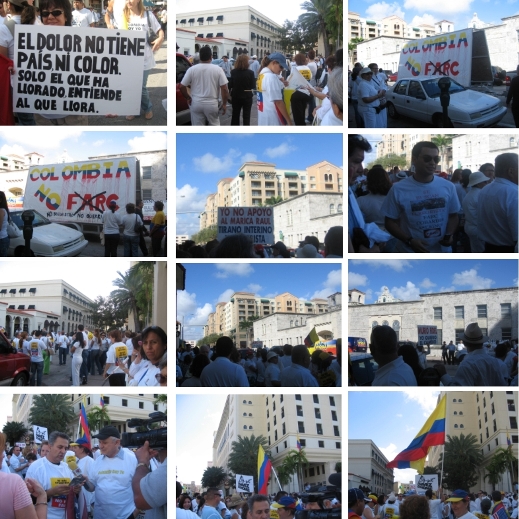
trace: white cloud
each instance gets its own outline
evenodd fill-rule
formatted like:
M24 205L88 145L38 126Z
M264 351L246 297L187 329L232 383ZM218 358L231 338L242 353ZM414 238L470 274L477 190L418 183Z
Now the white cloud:
M439 13L451 13L455 14L467 11L470 11L472 0L458 0L454 1L450 0L439 0L427 3L427 10ZM403 3L405 8L411 10L415 9L419 11L423 11L424 5L423 0L407 0Z
M233 177L232 172L236 163L236 159L240 156L240 152L234 149L230 149L227 154L221 157L217 157L211 153L207 153L199 157L194 157L193 161L196 170L205 173L216 173L225 174Z
M185 317L189 317L185 322L185 324L196 325L205 324L207 323L209 314L214 311L213 306L209 303L205 303L203 307L197 307L193 315L189 314ZM200 331L200 329L197 330Z
M519 278L515 278L513 281L514 286L517 286L519 283Z
M349 271L348 276L348 287L349 289L356 288L360 286L363 286L367 284L368 279L365 275Z
M197 187L193 187L188 184L186 184L180 188L176 187L176 193L177 215L179 212L192 211L203 211L205 206L207 195L206 193L199 193Z
M433 27L436 21L437 21L437 17L429 14L425 14L422 16L418 16L418 15L413 18L411 22L411 25L416 27L417 26L423 24L432 25Z
M408 281L405 286L397 287L393 287L390 291L393 296L404 301L408 301L415 300L419 299L420 289L410 281Z
M382 259L378 260L350 260L352 264L357 265L366 264L374 268L387 267L398 272L401 272L408 268L412 268L411 262L407 260L399 259L394 260L392 259Z
M234 133L232 134L228 134L228 138L233 140L237 139L250 138L255 136L257 134L251 133Z
M177 316L181 318L189 315L195 313L197 309L196 294L194 293L190 293L187 291L177 291Z
M401 414L396 414L397 417L401 418L404 416Z
M245 277L250 275L254 270L251 264L243 263L233 263L229 264L215 264L217 271L215 277L224 279L233 276L240 276Z
M437 285L433 282L428 278L424 278L420 284L421 287L424 288L431 288Z
M453 286L449 286L451 287L441 287L438 292L443 293L456 291L456 288Z
M335 292L341 291L341 269L329 272L327 278L322 284L324 288L315 292L309 299L322 298L326 298L330 295Z
M107 141L103 140L97 140L92 143L92 146L97 147L99 147L103 145Z
M131 152L150 151L165 149L167 148L167 132L162 132L144 131L142 137L136 137L127 141Z
M395 444L391 443L386 447L380 447L381 452L382 452L388 461L392 461L396 456L399 452Z
M287 143L283 143L278 146L274 148L267 148L264 153L270 158L275 158L287 155L293 151L297 150L297 146L292 146Z
M373 4L366 9L366 16L372 19L379 20L388 16L395 15L405 19L405 14L398 2L395 2L391 4L384 2L378 2Z
M42 154L45 154L45 150L51 150L59 149L63 147L62 141L72 139L76 141L83 134L82 130L69 126L65 128L54 127L52 132L42 132L38 127L25 127L22 132L13 132L10 130L0 130L0 137L12 144L17 143L25 147L30 146L25 153L28 153L32 151L43 150ZM38 143L33 145L27 143Z
M0 154L4 155L8 155L15 154L23 157L27 152L21 145L15 144L14 145L4 144L0 149Z
M453 285L458 286L467 286L470 290L485 289L490 288L495 283L492 279L479 276L476 269L469 269L471 270L463 271L460 273L454 273L452 281Z
M218 304L220 302L229 302L231 297L236 291L233 289L228 289L218 296L217 300Z
M257 295L262 288L262 286L261 285L253 283L252 283L248 285L247 284L247 289L251 292Z
M252 153L246 153L241 157L241 161L242 163L249 162L256 162L257 160L257 155L256 155Z
M420 407L423 413L423 417L429 417L432 412L436 408L439 391L425 392L407 389L403 389L402 392L404 393L405 401L406 403L410 402L417 403Z

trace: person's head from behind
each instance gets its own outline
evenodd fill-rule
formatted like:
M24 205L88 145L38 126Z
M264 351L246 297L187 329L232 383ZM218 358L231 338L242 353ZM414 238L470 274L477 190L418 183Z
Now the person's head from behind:
M39 4L41 18L44 25L65 26L72 26L72 7L69 0L41 0Z
M304 345L299 345L295 346L292 350L291 357L292 363L308 368L310 364L311 360L310 354L307 347L303 344Z
M371 152L372 148L367 139L358 134L350 134L348 137L348 185L351 186L355 183L355 179L362 174L363 168L362 164L365 157L365 152Z
M515 153L504 153L497 156L495 162L495 176L499 178L505 179L517 185L518 183L518 168L519 156Z
M154 209L156 212L161 211L163 211L164 207L164 203L161 201L155 201L154 205Z
M267 496L260 494L256 494L251 496L248 500L248 508L247 519L268 519L270 516L270 504Z
M399 514L401 519L430 519L430 510L428 501L425 496L415 495L411 495L404 500L400 505L399 510Z
M249 59L247 55L246 54L242 54L237 57L237 58L234 64L234 68L238 70L247 70L249 67Z
M80 347L84 347L85 346L84 341L84 336L82 331L77 331L79 332L76 332L74 339L75 342L78 342Z
M125 206L127 214L131 214L135 213L135 204L133 203L129 203Z
M343 67L335 67L329 75L328 84L328 89L331 103L334 115L339 119L343 120Z
M247 235L241 234L233 234L235 235L228 236L223 239L215 250L215 258L254 258L258 257L254 253L253 245L251 240Z
M203 62L208 62L212 61L212 52L210 47L206 46L201 48L199 52L200 56L200 61Z
M324 239L325 251L325 256L334 255L339 257L343 257L343 226L335 226L330 228L326 234Z
M398 343L395 331L389 325L385 325L381 326L377 326L372 330L370 344L370 350L376 362L380 364L381 360L385 364L397 358L397 347Z
M190 370L193 376L193 377L200 378L202 372L205 367L211 363L207 355L199 354L194 359L192 362L191 368Z
M219 489L215 487L210 487L207 491L205 497L205 501L208 506L217 507L220 502L221 498L221 495Z
M294 56L294 60L297 66L302 66L306 65L306 57L303 53L299 53Z
M232 338L225 336L219 338L216 342L215 348L215 352L217 357L227 357L227 358L231 355L233 348L233 343Z
M369 171L367 177L367 188L371 194L379 194L385 196L387 195L392 186L392 184L386 171L383 167L379 165L374 165Z
M283 347L283 352L285 356L291 356L293 348L293 346L292 345L287 343Z
M487 515L488 515L492 504L491 500L485 497L481 499L480 505L482 514Z
M418 354L416 350L413 345L409 344L404 344L398 348L397 354L403 358L404 362L412 368L416 377L422 369L420 365Z

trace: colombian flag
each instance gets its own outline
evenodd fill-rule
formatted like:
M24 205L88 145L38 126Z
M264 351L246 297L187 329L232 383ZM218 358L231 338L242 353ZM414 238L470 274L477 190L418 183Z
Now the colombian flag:
M424 468L424 463L430 447L445 444L446 396L444 396L439 403L418 434L407 448L396 456L394 460L387 464L387 468L396 468L400 469L411 468L415 469L422 475Z
M305 339L304 342L307 347L313 347L314 343L318 342L319 341L319 337L314 327L309 334Z
M258 452L258 494L268 495L268 484L272 467L271 461L269 459L266 455L264 449L260 444Z
M100 407L103 408L104 408L104 399L103 395L100 395Z
M301 445L300 441L299 434L297 434L296 441L296 446L299 452L300 450L301 452Z
M86 401L84 396L83 399L83 403L81 407L79 419L79 432L78 436L82 439L86 439L88 442L88 446L90 449L91 441L91 437L89 429L87 416L85 406L86 408Z

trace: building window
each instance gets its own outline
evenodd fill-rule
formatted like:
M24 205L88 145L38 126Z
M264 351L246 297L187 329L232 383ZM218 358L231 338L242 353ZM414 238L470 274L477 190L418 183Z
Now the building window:
M487 318L487 305L477 305L477 317L480 318Z
M457 411L453 411L455 412L452 414L457 415L458 414Z
M511 316L511 303L503 303L499 306L501 306L501 318L510 318Z
M309 477L311 477L315 476L315 470L312 466L312 468L309 468Z
M280 403L284 402L283 401L283 395L280 395Z
M317 404L319 403L319 399L318 395L315 395L314 393L313 398L313 402Z
M329 397L330 403L331 406L335 406L335 400L333 396L331 396Z
M330 204L329 211L330 209L330 214L335 214L335 206L334 204Z
M486 437L488 440L489 436L488 427L486 427Z
M285 414L284 416L284 407L282 407L281 410L281 418L284 418Z
M507 404L509 412L510 411L514 411L515 413L515 404L513 400L507 400Z
M335 443L336 445L336 449L341 449L341 442L337 442Z
M339 427L337 426L333 426L334 428L334 435L336 436L340 436L339 431Z
M513 429L517 429L517 418L512 416L509 417L510 421L510 427Z
M320 440L319 439L318 444L319 448L324 448L324 441Z
M274 426L278 425L277 424L277 418L278 417L274 416Z
M493 431L496 432L497 432L496 420L494 418L493 423Z
M434 315L434 320L442 320L442 307L433 307Z
M495 414L495 409L493 401L491 404L491 413L494 414Z
M144 200L151 200L152 198L152 190L150 189L142 189L143 197Z
M502 328L501 331L501 339L504 341L513 339L512 338L512 332L511 328Z
M455 306L455 318L458 319L464 319L464 306Z
M304 422L298 422L298 432L301 433L305 433Z
M295 400L297 400L301 401L301 396L300 394L296 394L295 396Z
M282 434L285 435L286 433L286 428L285 423L282 423Z
M296 412L297 416L299 416L303 417L303 410L302 406L298 406L300 405L296 406Z
M126 399L122 399L122 406L124 407L128 407L128 400Z
M276 442L278 438L277 429L275 431L275 440Z
M332 421L337 421L337 416L336 411L332 410L331 413L332 417Z
M487 418L487 414L485 411L484 415L484 419L485 423L489 420Z
M455 342L458 343L461 341L462 341L464 334L464 329L462 328L460 329L455 329Z
M139 409L144 409L144 404L143 402L139 402Z
M458 428L458 424L454 424L454 428Z
M322 435L323 434L322 425L323 424L317 423L316 426L317 433L318 435Z
M321 415L320 410L319 408L314 408L315 416L316 419L321 419Z

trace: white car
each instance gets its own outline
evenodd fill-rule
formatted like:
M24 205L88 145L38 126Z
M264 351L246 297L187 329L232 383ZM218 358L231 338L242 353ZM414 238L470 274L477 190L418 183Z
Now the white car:
M88 243L83 234L76 230L60 224L52 223L46 218L38 212L33 210L35 217L33 223L33 236L31 240L31 249L35 256L55 257L72 256L77 256L87 247ZM25 245L25 241L23 236L10 239L10 244L8 254L11 256L22 256ZM23 233L23 222L21 218L22 210L10 210L10 215L11 219Z
M398 81L386 94L388 115L393 118L403 115L431 124L437 127L443 127L443 111L440 101L440 89L438 85L439 78L430 79L426 78L406 78ZM468 89L451 79L450 94L450 103L448 109L449 118L453 127L472 128L488 127L497 124L505 115L507 110L500 100L493 96Z

